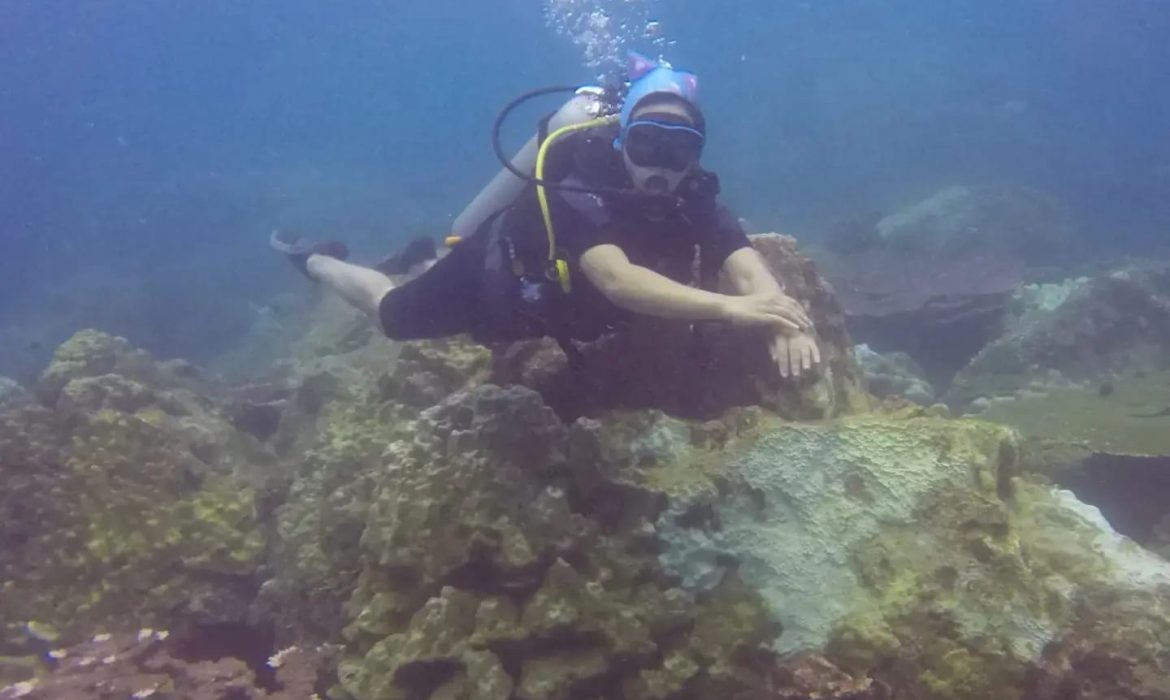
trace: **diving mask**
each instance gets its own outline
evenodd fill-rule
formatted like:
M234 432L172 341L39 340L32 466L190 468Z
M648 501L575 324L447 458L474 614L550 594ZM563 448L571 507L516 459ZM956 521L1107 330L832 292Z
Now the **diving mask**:
M660 168L672 171L684 171L697 163L704 144L703 134L674 115L666 114L644 115L626 126L623 142L625 153L634 166Z

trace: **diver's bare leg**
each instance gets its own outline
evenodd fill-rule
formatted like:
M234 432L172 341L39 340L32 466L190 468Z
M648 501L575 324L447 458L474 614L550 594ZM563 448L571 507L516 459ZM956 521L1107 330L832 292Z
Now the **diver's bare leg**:
M377 320L381 300L387 292L394 288L394 284L387 276L376 270L345 262L329 256L314 254L306 260L306 269L311 277L337 293L358 309Z

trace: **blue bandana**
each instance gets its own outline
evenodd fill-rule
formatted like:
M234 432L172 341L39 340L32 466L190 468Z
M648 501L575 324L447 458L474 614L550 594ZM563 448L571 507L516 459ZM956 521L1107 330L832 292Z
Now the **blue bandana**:
M667 64L657 62L642 55L631 52L629 59L629 78L630 86L620 113L621 130L614 143L615 148L621 149L622 139L629 124L631 115L640 101L652 95L674 95L682 99L698 114L697 94L698 82L695 74L687 71L673 69ZM697 124L698 129L702 131L701 124Z

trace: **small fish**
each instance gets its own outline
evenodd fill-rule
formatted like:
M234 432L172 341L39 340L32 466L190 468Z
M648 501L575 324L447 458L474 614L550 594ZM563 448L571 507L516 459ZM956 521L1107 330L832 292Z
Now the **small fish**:
M663 32L661 22L653 20L648 21L644 29L644 37L649 38L657 38L661 36Z

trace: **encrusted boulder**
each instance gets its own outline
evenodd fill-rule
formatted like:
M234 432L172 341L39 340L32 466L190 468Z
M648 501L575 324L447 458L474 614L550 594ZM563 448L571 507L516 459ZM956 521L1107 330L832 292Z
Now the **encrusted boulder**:
M853 338L881 352L901 351L908 354L926 369L930 381L947 380L1002 330L1005 310L1021 279L1022 267L1018 262L980 255L954 260L940 260L920 254L880 249L874 249L845 256L824 254L820 258L839 295Z
M1052 642L1028 674L1026 696L1030 700L1062 700L1073 696L1081 700L1114 700L1120 698L1170 698L1170 655L1166 654L1165 641L1170 635L1170 612L1165 597L1145 595L1121 595L1111 590L1101 590L1086 599L1085 605L1094 607L1095 611Z
M85 331L64 347L38 387L38 395L48 403L21 402L0 414L0 469L5 487L0 492L0 577L5 583L0 602L0 650L22 651L36 636L74 640L95 629L118 630L137 625L165 626L178 630L198 625L242 620L249 603L264 543L255 512L253 476L267 461L262 450L217 415L206 398L192 387L180 390L174 367L157 363L121 339Z
M34 392L43 405L56 412L90 415L108 412L130 415L154 426L184 445L188 451L210 467L225 471L254 474L272 462L272 456L250 436L240 432L215 397L215 388L201 378L198 369L182 360L156 361L146 352L132 346L127 339L85 329L76 334L60 347L34 387Z
M1030 263L1051 265L1055 260L1072 254L1078 249L1073 214L1068 207L1051 196L1035 190L1013 188L952 186L938 191L929 197L879 220L873 228L886 248L923 254L936 259L957 259L980 254Z
M874 351L868 345L862 344L854 347L854 354L865 376L868 391L877 398L902 397L920 405L929 405L935 402L935 390L924 377L924 371L906 353L896 352L883 354Z
M594 416L608 410L655 408L680 417L713 419L735 406L761 405L789 418L816 419L862 411L868 406L861 375L853 359L842 312L832 288L817 271L813 262L799 252L795 239L777 234L753 235L753 244L790 295L804 305L814 322L823 362L817 370L799 379L782 380L767 350L766 333L758 330L729 329L715 324L685 324L645 319L599 341L581 345L582 365L575 370L554 342L548 340L519 343L497 353L492 381L503 384L517 383L537 389L560 416L568 420L584 415Z
M4 376L0 376L0 408L2 408L7 404L11 403L24 396L25 392L22 386L15 381Z
M0 700L81 700L91 698L140 698L213 700L231 698L235 700L307 700L313 696L318 680L327 665L329 649L288 647L267 660L273 677L262 683L244 661L229 657L201 660L189 659L190 653L167 631L142 629L135 632L103 633L72 646L53 649L35 664L35 674L10 683L0 680Z
M535 391L485 385L459 392L421 414L389 402L365 423L353 415L343 425L366 425L346 439L331 437L314 450L281 509L276 576L264 586L286 636L330 634L330 613L344 621L345 657L334 692L358 699L449 698L570 700L584 695L666 700L684 691L702 697L757 697L777 671L767 645L780 630L763 611L760 597L729 577L700 601L668 580L656 552L654 493L645 488L613 481L628 463L618 447L600 445L585 433L574 436ZM667 417L660 413L645 419L633 413L626 424L630 435ZM765 654L746 666L741 653ZM693 444L707 440L700 429Z
M1028 296L1035 302L1013 320L1006 332L979 352L954 380L948 401L963 405L979 398L989 399L1077 383L1097 386L1118 374L1162 370L1170 359L1170 263L1132 267L1088 280L1079 280L1044 294L1035 293Z
M944 420L909 410L897 415L848 418L825 425L776 425L766 416L726 442L718 461L682 459L646 469L637 481L670 494L670 507L658 522L663 562L693 592L716 586L731 574L760 597L785 630L773 645L779 652L816 651L853 676L867 676L911 697L956 698L1017 697L1047 647L1077 626L1105 620L1089 602L1098 590L1111 590L1116 596L1142 595L1170 603L1163 588L1170 579L1170 565L1116 534L1095 510L1078 502L1072 495L1016 478L1017 445L1011 431L981 422Z
M799 425L757 406L727 409L711 420L693 420L662 410L606 410L566 425L541 394L519 386L473 385L422 411L397 383L375 383L358 402L335 405L279 513L281 542L272 586L292 634L337 634L346 647L335 694L359 700L410 698L561 699L608 697L643 699L928 697L954 700L1019 696L1063 639L1104 622L1089 601L1098 590L1160 599L1170 566L1116 535L1095 511L1065 493L1019 476L1019 441L1011 430L985 422L942 418L936 410L913 409Z
M66 386L76 379L91 379L110 376L129 382L156 384L164 382L168 372L157 364L149 354L131 345L127 339L90 329L78 332L56 350L50 365L41 375L35 388L38 397L48 406L55 406Z

